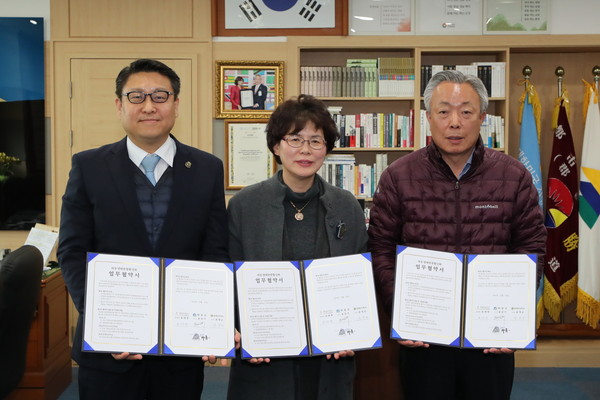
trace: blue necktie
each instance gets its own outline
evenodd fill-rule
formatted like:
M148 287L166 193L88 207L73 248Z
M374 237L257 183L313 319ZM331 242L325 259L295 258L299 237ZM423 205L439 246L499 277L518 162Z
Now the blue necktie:
M160 159L160 156L153 154L149 154L144 157L141 164L144 169L146 176L154 187L156 184L155 176L154 174L154 170L156 166Z

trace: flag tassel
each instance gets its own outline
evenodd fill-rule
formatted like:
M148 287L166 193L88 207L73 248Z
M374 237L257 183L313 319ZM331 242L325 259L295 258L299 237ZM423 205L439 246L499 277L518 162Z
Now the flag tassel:
M559 321L562 308L562 303L561 298L554 288L549 280L544 276L544 300L543 304L545 308L550 316L554 321Z
M595 329L596 329L598 321L600 320L600 306L598 302L591 296L584 291L580 287L578 291L577 302L577 309L576 313L578 318L579 318L587 325Z
M536 329L539 329L540 325L544 315L544 304L543 297L540 297L539 301L537 302L536 313Z
M573 277L563 284L562 284L560 288L561 296L562 309L566 308L565 307L576 299L577 295L578 274L575 274Z

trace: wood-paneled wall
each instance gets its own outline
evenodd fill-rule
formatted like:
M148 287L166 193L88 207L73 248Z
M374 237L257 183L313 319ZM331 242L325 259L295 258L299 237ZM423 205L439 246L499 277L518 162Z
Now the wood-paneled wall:
M542 99L543 113L541 150L543 171L547 170L552 144L549 118L555 95L556 80L554 76L554 68L560 64L566 71L565 80L572 102L571 122L577 154L581 154L583 123L581 116L581 78L592 79L591 68L600 62L600 35L549 35L421 36L400 36L378 37L374 36L330 37L298 36L283 38L226 38L212 39L211 34L211 2L207 0L176 0L169 2L154 0L136 1L104 0L102 8L95 2L84 0L51 0L51 42L46 45L47 111L52 121L51 144L51 191L47 204L48 224L58 225L61 199L68 175L71 155L70 135L72 120L70 102L71 59L121 58L126 59L144 57L191 59L197 79L191 83L192 101L195 105L192 121L193 130L191 144L205 150L222 149L222 143L212 143L223 139L223 132L212 132L221 129L222 125L214 122L214 60L284 60L285 98L299 94L300 53L302 49L320 47L365 49L388 48L510 48L509 112L508 133L511 137L509 155L518 155L518 100L523 88L518 84L524 64L529 64L533 69L532 81L537 87ZM27 235L22 232L0 232L0 247L17 247Z

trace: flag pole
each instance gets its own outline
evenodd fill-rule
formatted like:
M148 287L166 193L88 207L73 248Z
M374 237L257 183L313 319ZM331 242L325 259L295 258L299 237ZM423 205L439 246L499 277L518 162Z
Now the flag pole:
M563 82L565 71L562 66L557 66L555 70L555 74L557 77L558 96L556 98L551 121L552 123L552 129L556 129L558 125L558 120L561 103L563 102L564 98L565 90L563 87Z
M562 85L565 72L564 68L560 66L557 66L555 70L555 75L557 76L558 84L558 98L562 97L563 93Z
M532 73L532 69L529 65L525 65L522 70L522 74L524 75L525 84L525 88L527 92L530 80L530 77Z

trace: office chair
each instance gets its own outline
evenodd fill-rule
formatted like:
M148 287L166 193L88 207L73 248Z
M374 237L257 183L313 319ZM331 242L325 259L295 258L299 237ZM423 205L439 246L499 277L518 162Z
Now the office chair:
M25 369L27 346L31 324L33 319L40 292L40 284L43 265L43 257L40 251L34 246L24 245L6 256L0 263L0 400L8 395L18 384L24 373Z

